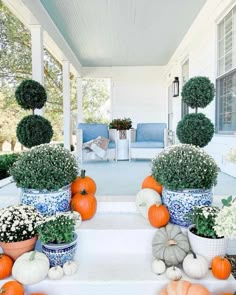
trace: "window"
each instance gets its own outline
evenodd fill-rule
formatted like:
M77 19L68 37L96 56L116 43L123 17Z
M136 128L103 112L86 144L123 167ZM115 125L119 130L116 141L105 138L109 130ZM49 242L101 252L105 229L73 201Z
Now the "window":
M217 132L222 133L227 133L231 134L236 132L236 5L225 17L218 25L218 61L216 87L216 128Z
M188 81L189 77L189 60L187 59L182 66L182 88L187 81ZM184 116L189 113L189 109L186 103L182 100L181 107L181 114L182 120Z

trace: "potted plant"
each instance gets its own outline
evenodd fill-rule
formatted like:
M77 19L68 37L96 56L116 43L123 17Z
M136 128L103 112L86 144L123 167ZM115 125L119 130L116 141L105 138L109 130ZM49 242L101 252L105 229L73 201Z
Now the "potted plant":
M157 181L163 185L162 199L164 204L168 207L170 214L170 222L183 226L190 226L190 221L186 219L186 214L192 210L194 206L203 205L211 205L212 201L212 188L217 182L218 168L213 158L200 148L192 145L184 144L180 144L171 146L165 149L152 160L152 175Z
M75 230L75 219L73 213L59 213L53 216L45 216L43 220L39 222L37 228L38 238L42 244L42 252L49 258L50 266L54 266L58 265L63 266L64 263L68 261L73 260L76 250L77 242L77 235L74 230Z
M48 144L45 144L34 147L27 151L22 153L18 160L14 163L10 169L10 173L15 181L17 186L21 188L21 203L35 206L40 213L50 215L60 212L68 211L70 206L71 193L70 186L71 182L77 178L78 170L76 160L74 156L68 150L61 146Z
M42 217L37 211L34 207L26 205L21 204L19 205L10 206L0 209L0 247L3 249L4 253L15 259L25 252L31 251L34 247L37 240L36 231L36 227L38 222L42 220Z
M126 130L128 130L132 128L132 122L130 118L125 118L123 119L114 119L110 122L109 127L109 129L114 129L119 131L119 137L120 139L125 138L127 138L126 134Z
M191 221L192 225L188 227L188 235L190 244L193 251L197 254L204 256L207 260L210 267L212 259L216 256L223 256L226 254L227 244L224 235L217 233L215 228L216 224L216 220L220 211L220 208L212 206L197 206L187 215L187 219Z

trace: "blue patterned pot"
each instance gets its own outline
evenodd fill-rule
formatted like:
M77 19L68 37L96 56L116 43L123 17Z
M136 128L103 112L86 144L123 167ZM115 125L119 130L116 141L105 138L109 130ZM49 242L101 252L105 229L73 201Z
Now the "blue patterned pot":
M213 194L211 189L206 190L202 189L186 189L178 191L171 191L165 188L164 187L162 194L162 198L163 204L167 206L170 214L170 222L182 226L187 227L192 223L186 219L186 214L190 213L194 206L205 205L211 205L213 200Z
M69 210L70 210L71 190L70 185L64 187L57 191L49 191L45 190L41 191L33 189L23 189L22 187L21 194L21 202L22 204L34 206L42 215L53 215L58 212L65 212Z
M48 244L42 244L42 252L47 256L49 260L50 266L51 267L58 265L63 266L64 263L70 260L73 260L74 256L76 252L77 242L77 235L78 234L74 233L74 238L72 242L71 243L53 244L52 243Z

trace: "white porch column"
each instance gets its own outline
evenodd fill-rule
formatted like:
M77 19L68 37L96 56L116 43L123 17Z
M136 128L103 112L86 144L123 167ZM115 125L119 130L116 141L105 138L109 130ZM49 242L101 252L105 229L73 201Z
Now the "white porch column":
M64 147L70 150L71 128L70 119L71 121L70 114L70 65L69 61L65 60L62 62L63 70L63 121L64 141Z
M44 73L43 52L43 31L41 26L39 25L30 25L31 35L31 39L32 59L32 79L40 83L40 84L44 85ZM35 109L35 114L39 115L43 115L43 109Z
M82 134L78 128L79 123L81 123L83 119L83 115L82 100L83 100L82 93L82 80L81 78L77 76L76 78L77 86L77 114L76 133L76 151L77 159L79 167L82 165L82 145L83 143L82 138Z

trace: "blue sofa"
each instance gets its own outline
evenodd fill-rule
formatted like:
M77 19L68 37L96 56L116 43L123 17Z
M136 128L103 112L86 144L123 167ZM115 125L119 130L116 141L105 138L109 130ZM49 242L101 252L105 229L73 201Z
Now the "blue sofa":
M166 123L138 123L136 129L130 130L131 133L129 137L130 138L129 151L129 159L151 159L157 154L164 149L167 145L167 135L168 137L167 127Z

